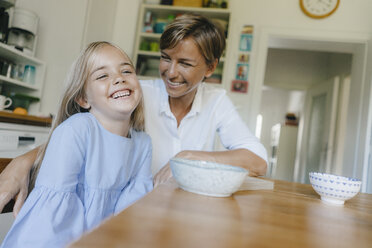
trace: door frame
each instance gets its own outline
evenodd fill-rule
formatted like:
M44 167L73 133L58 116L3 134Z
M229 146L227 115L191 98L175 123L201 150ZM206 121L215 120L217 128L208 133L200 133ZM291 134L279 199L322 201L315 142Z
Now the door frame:
M307 156L306 157L309 141L309 130L308 128L312 118L312 112L311 112L313 101L313 96L324 92L328 93L326 99L325 124L325 133L323 133L323 139L326 139L326 147L323 147L324 141L322 142L321 155L319 167L319 172L332 173L335 166L332 165L332 162L334 154L335 141L334 140L336 133L336 119L338 108L338 99L340 79L339 75L313 86L307 90L306 95L304 109L304 115L301 120L303 126L301 136L301 144L299 144L297 153L298 159L296 165L296 178L300 178L300 182L305 182L310 180L306 180L308 176L306 173L308 171ZM328 131L327 127L330 127Z
M262 90L264 83L267 56L269 48L289 48L314 51L335 52L349 53L353 55L352 66L351 79L350 104L349 109L354 109L348 113L348 118L346 138L344 161L341 174L345 176L355 177L363 180L362 188L362 192L366 192L367 188L368 159L369 155L371 136L370 128L371 124L372 98L370 100L371 82L370 75L366 76L367 56L367 46L372 44L372 35L365 33L353 33L352 37L350 33L329 31L310 30L298 29L289 29L266 27L260 29L259 38L259 44L254 62L256 70L254 76L255 87L252 87L250 103L251 109L251 120L254 121L259 112ZM250 126L256 126L253 122ZM362 113L368 113L363 116Z

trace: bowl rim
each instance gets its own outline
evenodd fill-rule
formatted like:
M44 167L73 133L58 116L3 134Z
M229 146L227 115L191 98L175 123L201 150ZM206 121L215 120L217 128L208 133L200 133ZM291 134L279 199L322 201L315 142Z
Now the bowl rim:
M250 172L246 169L241 167L230 165L218 163L210 161L200 160L196 160L181 158L173 158L169 160L171 161L169 162L180 162L184 165L190 166L191 167L198 168L206 170L214 170L218 167L219 170L227 171L240 172L246 173ZM213 165L215 167L206 167L209 165Z
M342 182L347 182L360 183L361 185L361 180L360 180L356 178L347 177L333 174L317 172L309 172L309 177L311 180L310 176L326 177L329 177L326 179L333 179Z

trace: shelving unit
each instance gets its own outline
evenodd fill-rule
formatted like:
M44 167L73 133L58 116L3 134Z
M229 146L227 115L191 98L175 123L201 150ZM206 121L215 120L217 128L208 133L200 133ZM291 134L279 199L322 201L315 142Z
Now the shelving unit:
M138 17L136 37L134 52L133 61L136 66L138 75L140 79L149 79L159 77L156 63L151 63L150 67L150 61L158 63L160 56L160 51L151 51L151 49L145 50L141 50L141 43L145 42L149 43L154 42L159 43L161 33L144 32L146 13L150 11L152 15L153 25L158 19L166 20L170 14L176 16L185 13L195 13L200 14L211 19L218 19L227 23L227 33L229 29L230 19L230 13L229 9L213 8L207 8L187 7L167 5L143 4L142 3ZM214 75L207 82L219 84L223 81L224 67L225 58L221 57L219 64ZM226 49L224 53L226 55Z
M42 90L44 85L44 79L46 68L46 64L38 59L28 55L12 47L2 43L0 43L0 58L8 62L25 66L26 65L31 65L35 67L35 84L31 84L27 82L24 82L14 78L3 75L0 75L0 93L6 95L12 92L26 94L32 96L38 97L40 98L42 94ZM36 103L32 103L29 110L29 113L38 112L39 107L40 103L38 102Z

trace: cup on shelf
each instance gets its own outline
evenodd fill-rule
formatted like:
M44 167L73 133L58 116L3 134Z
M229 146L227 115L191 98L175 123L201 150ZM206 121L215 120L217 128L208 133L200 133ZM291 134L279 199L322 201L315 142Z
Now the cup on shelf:
M145 51L151 50L150 49L150 43L148 41L144 40L140 43L140 50Z
M157 42L151 42L150 45L150 50L154 52L158 52L159 50L159 43Z
M2 67L1 74L2 75L6 77L10 77L9 78L11 77L11 73L14 66L13 64L7 61L3 61Z
M29 83L31 84L35 84L35 78L36 70L35 66L30 65L26 65L25 68L23 76L23 82Z
M12 103L12 99L8 97L1 95L0 96L0 110L4 110L6 108L10 107Z
M22 81L23 80L24 66L20 64L14 64L12 68L11 69L11 77L18 80Z
M167 20L160 19L158 20L157 21L154 26L154 32L157 33L163 33L168 23L167 24Z

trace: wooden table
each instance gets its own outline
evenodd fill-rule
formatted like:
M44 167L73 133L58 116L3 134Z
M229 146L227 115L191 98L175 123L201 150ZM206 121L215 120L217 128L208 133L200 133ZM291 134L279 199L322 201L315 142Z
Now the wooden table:
M175 183L168 183L157 188L152 192L121 213L105 222L101 226L74 243L71 247L218 247L294 247L298 248L311 247L357 247L372 247L372 194L360 194L346 202L344 206L335 206L322 203L319 197L309 185L279 181L275 181L274 190L260 190L239 192L228 198L221 198L209 197L191 193L179 189Z

